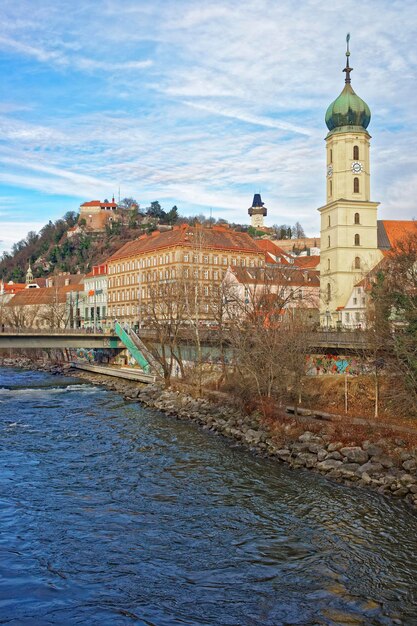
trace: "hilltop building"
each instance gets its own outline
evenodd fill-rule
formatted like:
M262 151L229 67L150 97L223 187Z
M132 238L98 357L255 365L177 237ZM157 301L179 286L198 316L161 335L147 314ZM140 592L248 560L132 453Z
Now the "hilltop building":
M248 210L248 213L251 218L251 226L255 228L264 228L264 218L267 214L267 209L262 201L260 194L254 194L252 205Z
M106 227L109 223L119 221L118 206L113 196L111 203L107 199L102 202L98 200L88 201L80 205L80 212L79 221L85 220L85 226L88 230L95 231L104 231ZM75 226L71 235L75 234L78 226Z

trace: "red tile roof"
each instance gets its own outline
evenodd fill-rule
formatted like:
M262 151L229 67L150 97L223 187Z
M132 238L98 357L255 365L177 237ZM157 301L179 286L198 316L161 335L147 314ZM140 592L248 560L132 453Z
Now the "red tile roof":
M26 284L24 283L5 283L1 286L0 287L0 292L3 289L5 293L13 294L26 288Z
M263 239L259 240L254 240L259 249L265 252L265 259L267 263L278 263L286 265L288 264L287 255L284 250L268 239Z
M320 256L318 255L313 255L311 256L299 256L294 258L294 265L301 268L317 268L320 262Z
M314 286L318 287L320 283L319 276L319 272L315 270L304 270L290 266L283 268L276 266L264 268L245 268L241 267L231 268L232 273L234 274L240 283L245 284L273 284L293 286Z
M409 220L382 220L382 223L385 229L391 248L395 248L399 242L414 234L417 234L417 222Z
M192 227L186 224L165 232L154 231L151 235L143 235L137 239L127 243L109 258L108 262L152 252L163 249L175 247L193 248L198 247L205 249L211 249L221 251L228 251L261 254L261 252L253 240L248 234L234 231L229 229L217 226L212 228Z
M80 206L85 207L101 206L106 207L117 207L117 203L113 202L102 202L98 200L94 200L92 201L85 202Z
M45 305L55 303L61 304L66 302L66 295L71 291L83 291L83 284L78 284L76 285L71 285L55 288L56 287L26 289L19 291L9 302L6 306L14 307L14 306L37 305Z

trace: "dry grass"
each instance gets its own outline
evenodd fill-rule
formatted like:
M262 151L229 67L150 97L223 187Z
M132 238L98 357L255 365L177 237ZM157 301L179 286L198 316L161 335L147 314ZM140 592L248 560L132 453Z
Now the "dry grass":
M303 384L303 390L302 405L314 409L320 409L332 413L345 414L345 376L329 376L305 377ZM377 419L395 424L402 425L417 429L417 416L416 412L399 403L397 391L398 380L394 377L379 377L379 415ZM375 407L375 380L373 375L367 376L347 377L348 399L348 415L353 416L374 419Z

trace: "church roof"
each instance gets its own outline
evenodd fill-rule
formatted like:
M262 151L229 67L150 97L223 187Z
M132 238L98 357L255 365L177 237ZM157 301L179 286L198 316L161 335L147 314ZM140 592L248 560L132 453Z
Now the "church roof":
M378 220L377 227L377 244L379 249L383 251L391 249L396 247L400 241L404 240L411 235L417 235L417 222L410 220Z
M351 85L350 74L353 68L349 67L349 59L350 55L349 48L349 44L350 34L347 38L346 65L344 71L346 75L344 88L338 97L331 103L326 112L325 121L330 132L342 132L367 130L371 117L371 113L367 104L356 94Z

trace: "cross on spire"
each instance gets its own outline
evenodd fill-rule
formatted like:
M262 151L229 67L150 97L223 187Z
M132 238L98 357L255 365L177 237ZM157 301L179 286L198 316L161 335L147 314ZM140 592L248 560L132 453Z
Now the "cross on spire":
M350 84L351 83L350 72L354 69L349 66L350 49L349 51L349 49L350 33L348 33L346 37L346 47L347 45L346 54L346 66L343 70L346 74L345 82L346 84Z

